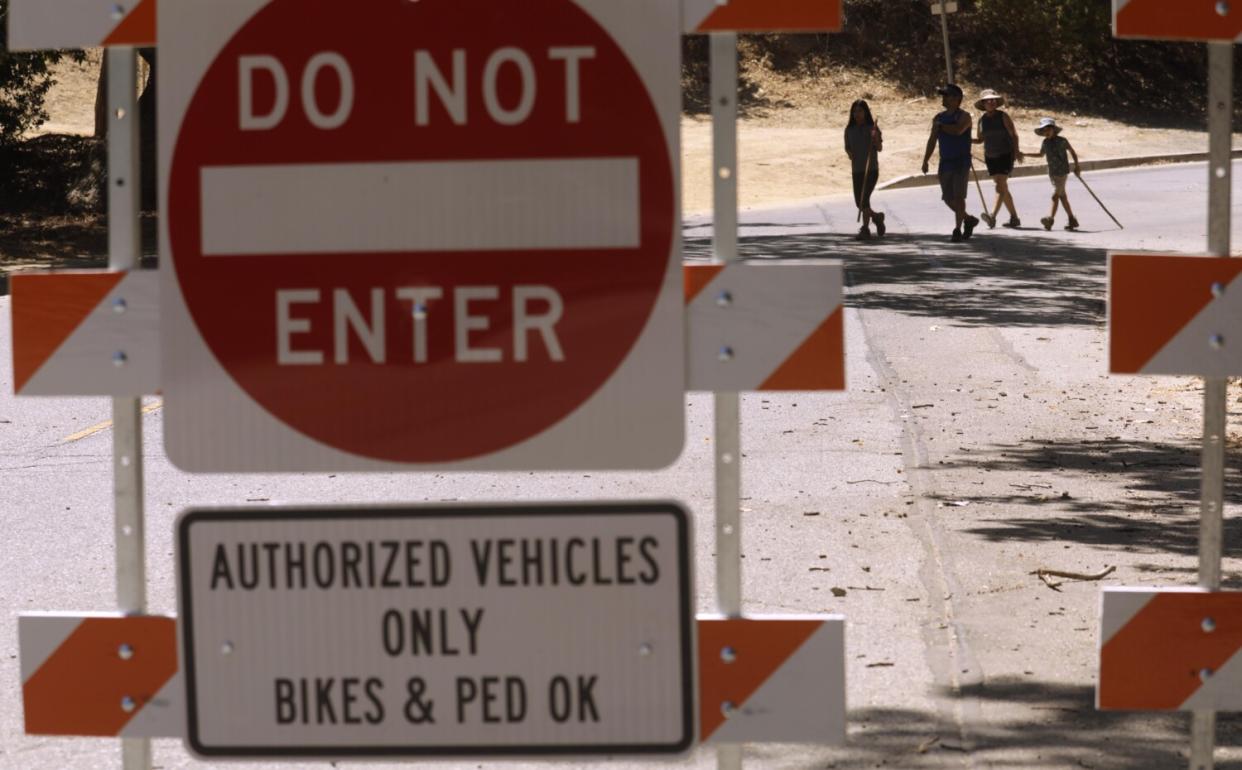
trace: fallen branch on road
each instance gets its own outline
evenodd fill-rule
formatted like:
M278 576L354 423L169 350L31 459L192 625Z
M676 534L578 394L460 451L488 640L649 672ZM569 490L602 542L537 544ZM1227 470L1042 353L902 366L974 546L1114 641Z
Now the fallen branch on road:
M1037 575L1042 582L1054 591L1060 591L1060 587L1065 580L1080 581L1099 581L1116 571L1116 566L1109 566L1097 573L1091 574L1071 572L1041 568L1028 574ZM1063 578L1059 583L1051 578Z
M1116 566L1110 566L1097 573L1091 574L1078 573L1053 570L1042 568L1030 574L1045 574L1052 577L1058 577L1072 580L1087 581L1094 581L1103 579L1116 570Z

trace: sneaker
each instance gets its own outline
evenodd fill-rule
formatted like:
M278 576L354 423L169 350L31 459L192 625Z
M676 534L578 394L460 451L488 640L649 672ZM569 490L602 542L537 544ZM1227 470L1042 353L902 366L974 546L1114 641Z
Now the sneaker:
M1019 218L1015 217L1011 217L1010 220L1002 225L1003 227L1008 228L1016 229L1021 227L1021 223Z
M1043 226L1045 230L1051 230L1053 225L1054 221L1052 217L1043 217L1040 221Z
M967 215L964 221L963 226L964 230L963 235L964 239L970 239L974 229L979 222L979 219L973 216Z
M952 233L951 238L951 242L956 243L960 242L963 240L961 231L959 229L955 229Z
M886 234L885 217L884 213L875 213L873 216L873 221L876 228L876 233L878 237L882 237Z
M989 229L994 229L997 223L997 219L993 216L985 212L980 215L984 222L988 225Z
M1065 227L1065 229L1071 231L1075 230L1080 226L1077 220L1073 218L1070 218L1068 223Z
M869 227L863 225L855 237L855 240L863 241L870 240L872 236Z

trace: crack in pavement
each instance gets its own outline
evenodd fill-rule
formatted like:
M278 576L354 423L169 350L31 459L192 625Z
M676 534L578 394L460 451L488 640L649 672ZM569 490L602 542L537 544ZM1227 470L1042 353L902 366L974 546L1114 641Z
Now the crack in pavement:
M1038 368L1032 364L1014 348L1013 344L996 328L989 328L988 331L989 336L1001 353L1021 367L1028 373L1038 373Z
M926 472L930 464L929 451L922 427L917 420L901 419L912 412L912 401L897 372L887 357L867 318L873 311L855 309L867 346L867 360L883 386L895 421L900 425L904 474L913 497L918 515L905 520L924 549L924 562L918 574L929 599L925 619L921 625L927 664L936 683L955 694L951 700L938 696L938 707L946 724L956 724L962 755L962 766L968 768L985 767L975 755L977 743L972 726L979 724L981 708L979 698L963 694L982 685L984 678L981 666L971 648L955 602L956 597L965 595L934 504L937 495L931 476ZM920 251L935 267L941 264L920 247ZM848 297L852 284L847 269L846 290ZM901 220L894 217L894 223L901 227Z

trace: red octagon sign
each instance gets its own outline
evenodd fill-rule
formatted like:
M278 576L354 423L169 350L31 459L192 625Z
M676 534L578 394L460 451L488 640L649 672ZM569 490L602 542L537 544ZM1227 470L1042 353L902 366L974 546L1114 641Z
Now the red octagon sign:
M658 110L632 61L601 24L572 0L385 0L347 6L325 0L273 0L250 17L215 56L188 105L174 144L167 186L168 236L177 282L190 318L213 356L241 390L278 421L330 448L378 461L444 464L489 455L536 436L581 408L624 363L651 318L675 252L674 164Z

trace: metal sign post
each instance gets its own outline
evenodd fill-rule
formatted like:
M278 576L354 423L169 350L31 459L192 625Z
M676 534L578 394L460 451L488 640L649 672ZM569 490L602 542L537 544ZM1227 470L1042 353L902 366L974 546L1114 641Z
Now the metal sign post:
M109 268L114 271L136 270L139 266L141 254L139 117L137 112L136 53L134 47L122 46L107 49L108 147L108 200ZM146 609L145 548L143 495L141 398L117 397L112 399L114 504L115 517L117 601L120 612L132 615L143 614ZM151 767L151 748L149 738L122 738L122 763L125 770L146 770ZM118 349L113 355L113 364L121 368L129 363L126 352ZM116 653L123 657L142 653L133 647L123 645ZM128 711L134 710L135 702L123 699L116 707ZM124 300L117 300L113 310L119 314L128 311Z
M1208 249L1213 256L1226 257L1230 255L1232 93L1233 43L1209 43L1209 132L1210 136ZM1199 586L1210 591L1220 590L1221 580L1225 434L1227 414L1226 397L1227 380L1223 378L1205 378L1204 427L1202 457L1200 545L1199 550ZM1215 711L1195 710L1192 721L1191 769L1210 770L1214 767Z
M952 12L946 5L946 0L933 0L933 6L939 9L938 14L940 17L944 48L947 78L947 83L953 83L954 81L950 47L947 20L948 13Z
M1230 357L1237 348L1218 325L1231 300L1227 294L1231 270L1217 265L1213 270L1220 275L1185 311L1200 324L1195 331L1212 330L1188 347L1185 337L1156 341L1161 346L1145 352L1137 348L1112 354L1111 370L1125 372L1202 374L1204 378L1204 426L1202 454L1199 587L1204 593L1177 602L1192 609L1186 617L1199 617L1198 630L1205 634L1221 635L1216 619L1192 603L1201 597L1222 607L1234 594L1220 592L1222 549L1227 376L1237 371ZM1233 44L1237 40L1242 19L1227 2L1170 4L1159 0L1113 0L1113 34L1119 38L1204 41L1209 47L1209 192L1208 251L1221 262L1230 255L1232 88ZM1144 638L1125 631L1135 624L1122 622L1144 606L1119 590L1105 594L1104 615L1107 620L1111 603L1113 618L1101 631L1100 707L1152 709L1184 708L1192 711L1190 766L1193 770L1210 770L1214 767L1215 713L1226 700L1227 681L1219 678L1218 665L1194 664L1190 670L1198 672L1199 684L1187 699L1185 692L1164 693L1148 702L1116 687L1119 657L1109 652ZM1113 254L1110 269L1136 260ZM1149 257L1149 263L1158 270L1160 257ZM1116 321L1118 304L1113 300L1110 313ZM1202 349L1210 348L1216 355L1205 356Z
M726 264L737 261L738 208L737 185L737 34L711 33L710 53L713 142L713 249L715 261ZM714 397L714 414L717 599L720 612L727 617L739 617L742 611L740 491L741 487L740 398L738 392L717 392ZM718 749L718 766L723 770L735 770L742 766L742 746L725 744ZM729 359L735 353L723 347L718 356ZM716 301L728 304L729 296L720 296Z

